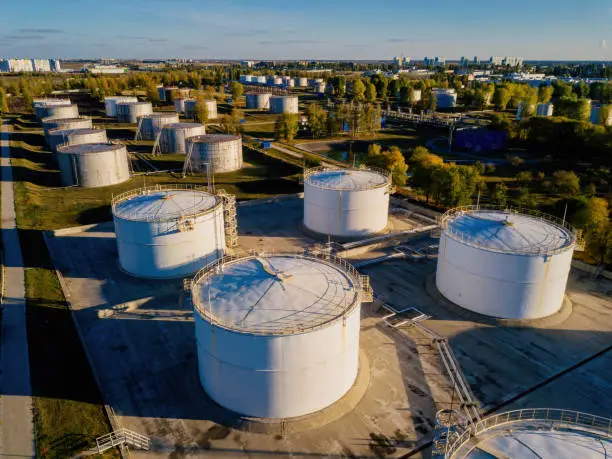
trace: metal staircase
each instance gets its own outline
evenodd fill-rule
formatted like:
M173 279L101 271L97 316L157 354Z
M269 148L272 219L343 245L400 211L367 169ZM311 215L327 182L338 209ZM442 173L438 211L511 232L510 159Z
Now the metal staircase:
M157 134L155 140L152 151L152 156L157 156L161 155L160 140L161 134L162 136L163 129L161 129Z
M97 448L97 452L101 453L114 447L128 445L140 449L149 451L150 447L150 438L144 435L135 432L128 429L123 428L100 437L96 438Z
M142 135L141 131L142 123L142 118L138 118L138 124L136 133L134 139L136 141L142 140Z
M223 202L224 221L226 246L232 248L238 246L237 214L236 207L236 199L234 195L228 194L223 190L218 190L217 195L222 198Z

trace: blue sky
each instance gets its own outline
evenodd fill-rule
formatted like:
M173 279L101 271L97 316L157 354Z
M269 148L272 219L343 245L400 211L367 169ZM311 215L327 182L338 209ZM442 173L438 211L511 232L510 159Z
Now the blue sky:
M476 55L483 59L493 55L517 55L532 59L612 59L612 0L358 0L39 0L0 0L0 56L22 57L96 57L141 58L172 57L258 59L389 59L396 54L419 58L436 55L451 58Z

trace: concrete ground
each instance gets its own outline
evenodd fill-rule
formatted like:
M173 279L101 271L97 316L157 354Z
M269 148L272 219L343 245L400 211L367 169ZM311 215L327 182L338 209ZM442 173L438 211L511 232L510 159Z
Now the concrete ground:
M361 329L361 348L369 363L369 388L353 411L336 420L332 409L320 427L298 432L288 423L279 434L260 434L225 426L235 418L206 397L197 377L192 312L184 306L181 281L146 281L129 277L119 270L112 224L103 224L47 238L51 254L64 279L63 285L98 377L102 394L113 409L120 425L151 436L154 448L148 453L133 451L132 457L376 457L377 453L393 457L407 453L417 445L430 439L436 410L449 407L453 393L431 341L411 328L403 334L384 325L375 305L364 306ZM468 380L485 410L505 404L504 410L520 406L546 405L579 409L606 416L612 412L612 402L608 394L611 369L608 353L562 376L558 374L610 346L612 326L611 284L596 283L573 272L568 293L575 304L573 313L567 321L550 328L505 327L481 323L440 301L425 287L435 268L435 261L408 259L377 264L362 270L370 275L374 290L396 306L414 306L431 315L426 326L447 337ZM242 248L290 250L308 247L315 243L298 228L302 210L300 199L291 198L238 205L240 244ZM404 223L416 226L418 222L408 219ZM377 248L377 255L389 251Z
M16 225L14 204L13 181L9 150L7 125L3 124L1 144L2 190L1 212L2 216L2 235L4 275L3 283L4 293L0 336L0 457L34 457L34 442L32 405L26 321L25 291L23 262Z

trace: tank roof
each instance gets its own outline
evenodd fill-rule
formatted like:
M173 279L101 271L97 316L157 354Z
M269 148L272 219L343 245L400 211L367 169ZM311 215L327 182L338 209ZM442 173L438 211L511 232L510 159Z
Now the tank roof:
M118 100L117 105L152 105L151 102L145 101L119 101Z
M375 188L388 185L390 180L388 174L374 170L364 169L340 169L317 168L306 171L305 180L310 185L333 190L361 190Z
M140 118L154 118L173 117L177 117L179 113L175 112L156 112L149 114L141 115Z
M205 127L202 123L198 123L178 122L180 123L175 123L167 124L163 126L163 129L171 129L175 130L188 129L196 127Z
M443 227L446 233L455 238L485 249L510 253L529 254L538 254L570 248L576 242L572 230L553 217L538 213L531 215L518 212L481 208L462 211L458 209L447 213L443 219Z
M80 121L91 120L91 118L87 116L78 116L80 117L64 118L58 118L48 117L41 119L41 123L45 124L46 123L59 123L63 124Z
M60 135L81 134L86 134L104 132L104 130L99 128L77 128L73 129L55 128L57 129L52 129L48 131L48 135Z
M165 221L205 213L218 205L220 201L216 196L196 188L190 189L186 188L164 189L151 188L135 190L116 197L113 201L113 213L116 217L136 221Z
M359 287L346 269L326 260L294 254L252 256L224 263L221 270L209 269L200 272L207 275L196 275L192 289L193 300L200 313L216 325L244 333L271 335L282 335L299 333L331 323L340 318L359 303Z
M201 135L190 137L188 141L196 143L217 143L233 141L240 140L241 138L240 136L227 134L204 134L206 135Z
M93 154L105 152L114 150L125 149L125 145L114 143L108 142L106 143L92 143L73 145L62 146L58 147L58 153L74 154L78 155L87 154Z

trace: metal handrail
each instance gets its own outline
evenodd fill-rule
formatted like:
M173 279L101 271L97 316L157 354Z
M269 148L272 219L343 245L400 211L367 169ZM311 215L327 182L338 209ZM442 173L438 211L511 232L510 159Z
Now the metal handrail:
M116 216L116 206L121 203L127 200L135 197L147 195L155 192L168 191L195 191L205 193L211 195L206 186L185 184L165 184L139 188L127 191L113 196L111 200L111 205L112 213ZM217 197L217 202L215 206L192 214L188 214L169 217L165 219L155 216L146 216L136 220L148 222L155 221L165 221L176 220L182 218L191 217L191 218L210 213L222 204L222 199ZM129 219L129 217L122 215L118 215L119 218Z
M391 186L391 172L387 170L375 167L359 168L345 168L335 167L320 166L304 170L303 176L304 184L306 180L313 175L324 172L331 172L340 171L345 172L349 171L372 172L379 174L386 178L386 183L375 185L366 185L356 188L345 188L337 186L330 186L319 184L315 184L311 182L309 184L318 188L334 190L362 190L379 188Z
M515 410L490 416L479 421L472 427L467 429L466 431L447 447L445 456L450 459L471 437L479 435L491 429L508 424L534 421L551 422L551 428L558 425L574 427L579 427L594 433L612 438L612 419L576 411L550 408L533 408L525 409Z
M478 248L484 247L467 233L457 229L448 224L449 220L462 215L471 213L493 211L511 214L520 214L546 221L556 226L561 230L565 230L570 238L569 244L556 247L544 246L546 247L536 247L529 249L505 249L486 246L486 250L493 252L526 255L549 255L566 251L576 245L576 236L577 232L570 223L552 215L533 209L514 208L506 206L484 205L470 205L453 208L447 211L439 218L439 222L440 226L445 233L454 239L467 245Z
M345 259L334 256L326 252L316 252L305 249L304 252L274 250L270 251L259 251L252 249L245 252L239 252L225 255L208 264L199 271L195 275L188 284L191 291L192 303L195 311L208 318L213 325L217 325L232 330L253 334L269 334L269 332L263 332L240 329L231 324L220 321L218 317L213 316L195 297L192 291L201 280L222 272L223 265L254 259L260 257L287 256L299 258L308 258L322 260L342 268L345 274L349 276L356 287L357 296L351 305L343 310L342 314L349 312L360 302L369 302L372 295L369 286L369 277L362 274L349 262ZM315 330L326 326L336 320L339 316L333 319L317 325L304 327L289 328L281 334L290 334L306 330Z

